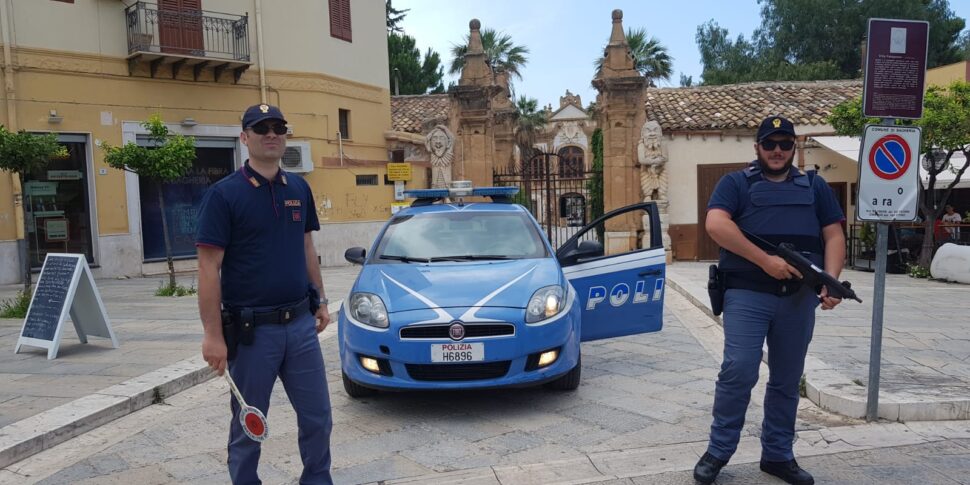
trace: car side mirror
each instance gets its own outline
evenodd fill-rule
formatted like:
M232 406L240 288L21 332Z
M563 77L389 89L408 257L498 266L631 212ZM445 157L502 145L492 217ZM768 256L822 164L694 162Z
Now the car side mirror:
M575 264L585 259L589 259L605 255L604 246L596 240L586 240L579 243L574 249L570 249L558 258L561 264L565 266Z
M604 247L600 242L593 240L587 240L579 243L575 255L577 259L584 258L589 258L602 256L605 254Z
M363 265L365 261L366 249L359 247L353 247L345 250L344 258L349 262L355 264Z

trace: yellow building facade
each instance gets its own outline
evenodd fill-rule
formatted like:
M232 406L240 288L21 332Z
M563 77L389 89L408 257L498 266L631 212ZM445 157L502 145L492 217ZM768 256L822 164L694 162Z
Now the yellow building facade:
M161 187L179 268L195 267L193 239L197 206L207 185L239 168L248 156L238 139L241 113L247 106L263 102L280 106L291 128L284 167L306 178L312 187L323 229L314 236L323 265L340 263L344 247L366 244L390 213L395 191L385 177L388 154L383 133L391 128L384 3L379 0L164 0L154 3L125 0L0 0L3 82L0 115L7 129L56 134L71 154L67 160L56 160L46 169L29 175L22 188L11 174L0 173L0 284L19 281L17 242L17 195L21 193L27 216L24 226L32 265L39 268L48 252L84 253L101 277L160 273L164 254L158 199L159 185L105 165L102 144L144 143L145 132L140 123L157 112L173 132L196 137L197 160L187 176Z

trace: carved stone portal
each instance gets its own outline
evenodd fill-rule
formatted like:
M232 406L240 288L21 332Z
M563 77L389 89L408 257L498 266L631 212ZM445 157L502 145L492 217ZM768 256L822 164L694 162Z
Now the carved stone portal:
M426 148L429 154L432 171L432 188L445 188L449 187L452 179L452 169L454 137L448 128L443 125L436 125L428 134L426 140Z

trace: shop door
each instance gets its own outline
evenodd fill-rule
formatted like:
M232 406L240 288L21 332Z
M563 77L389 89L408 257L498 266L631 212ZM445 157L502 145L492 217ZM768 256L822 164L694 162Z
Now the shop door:
M197 140L197 145L226 145L224 146L197 146L196 153L197 157L188 173L176 180L161 184L164 196L165 209L173 257L182 259L196 257L195 240L197 225L197 214L204 193L210 185L233 172L235 152L234 141L212 142ZM165 260L166 256L158 194L158 183L142 176L139 181L141 208L143 248L145 262L151 262Z
M24 175L24 202L26 209L26 237L28 241L28 255L32 269L40 269L48 253L68 253L85 254L88 264L94 264L93 255L91 213L89 194L89 174L87 170L87 137L83 135L68 135L60 134L57 141L68 150L68 158L52 160L45 168Z
M717 260L719 256L719 247L707 233L705 226L708 202L719 180L726 174L747 167L749 163L737 163L733 164L697 165L697 221L698 260Z

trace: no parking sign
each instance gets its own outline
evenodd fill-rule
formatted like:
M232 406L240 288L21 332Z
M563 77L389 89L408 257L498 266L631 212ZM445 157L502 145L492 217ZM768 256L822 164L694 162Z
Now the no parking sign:
M919 189L918 158L921 136L920 128L914 127L866 125L859 161L860 171L858 197L856 202L857 212L857 219L864 221L888 222L893 221L915 221L918 213Z

